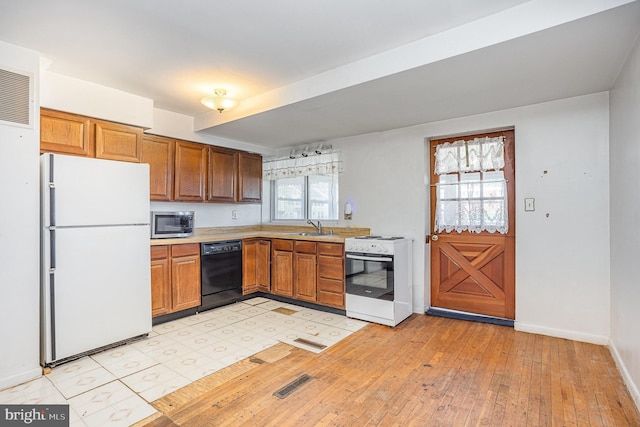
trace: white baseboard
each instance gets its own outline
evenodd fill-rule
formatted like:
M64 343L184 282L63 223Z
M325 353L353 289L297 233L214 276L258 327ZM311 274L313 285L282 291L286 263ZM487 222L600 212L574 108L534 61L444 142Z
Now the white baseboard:
M634 382L624 363L613 341L609 345L610 351L615 362L618 370L638 410L640 410L640 392L637 385Z
M42 376L42 369L43 368L39 367L34 369L20 373L21 374L16 375L0 380L0 391L21 384L38 378Z
M601 345L609 345L609 338L610 337L568 330L557 329L516 321L514 323L514 329L518 331L533 333L549 336L574 340L577 341Z

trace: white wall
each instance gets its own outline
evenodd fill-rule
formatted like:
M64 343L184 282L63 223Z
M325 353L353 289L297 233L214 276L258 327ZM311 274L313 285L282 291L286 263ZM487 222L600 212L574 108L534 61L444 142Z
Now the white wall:
M232 204L210 203L186 203L164 202L151 202L151 211L195 211L196 215L195 220L195 228L255 225L261 223L261 204ZM234 210L236 219L232 218Z
M39 364L39 168L39 133L38 90L39 54L0 41L0 66L33 73L35 84L35 94L33 128L29 129L4 125L0 125L0 196L2 200L0 211L0 263L0 341L0 390L37 377L42 373Z
M610 94L611 124L610 128L611 204L611 348L619 368L630 392L636 403L640 408L640 333L638 329L640 322L640 264L637 259L640 252L640 193L638 189L638 166L640 162L640 75L640 42L637 42L614 86Z
M85 81L43 70L41 78L41 106L62 111L143 127L151 127L153 123L153 100Z
M428 227L428 187L425 182L428 172L426 138L515 126L516 178L516 329L604 344L608 342L610 314L609 308L608 93L590 95L379 133L328 141L344 153L344 171L340 179L340 204L350 198L355 206L353 225L369 226L374 234L397 234L411 236L414 240L414 312L423 312L429 305L429 284L428 247L424 243ZM536 198L536 212L523 212L524 197Z
M276 150L265 147L243 142L216 137L202 132L194 132L194 117L155 108L153 111L153 125L145 132L149 133L166 136L184 140L243 150L245 151L259 153L263 155L274 155Z

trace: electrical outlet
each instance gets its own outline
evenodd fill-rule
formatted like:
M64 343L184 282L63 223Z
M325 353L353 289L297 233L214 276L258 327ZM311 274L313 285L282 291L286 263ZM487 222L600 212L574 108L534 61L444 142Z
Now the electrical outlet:
M236 220L237 218L237 210L232 210L231 216L233 220Z

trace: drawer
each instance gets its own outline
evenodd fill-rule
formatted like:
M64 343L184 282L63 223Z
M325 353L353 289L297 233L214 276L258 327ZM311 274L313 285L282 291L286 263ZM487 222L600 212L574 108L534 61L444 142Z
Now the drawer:
M344 286L344 280L329 279L323 278L318 278L317 285L318 292L325 292L338 293L342 295L345 291Z
M169 252L169 246L151 246L151 252L150 250L151 258L152 260L163 259L164 259L168 258Z
M318 257L318 276L324 278L334 279L339 280L344 280L344 262L343 258L331 257L320 255Z
M321 255L338 256L342 257L344 252L344 245L340 243L318 243L318 254Z
M190 244L180 244L171 246L171 253L172 257L178 257L196 255L200 255L200 244L196 243Z
M293 240L287 240L275 239L273 240L272 241L272 249L274 250L293 251Z
M302 253L308 253L315 254L316 252L316 242L306 241L295 241L295 252Z
M329 306L341 309L345 309L344 298L344 294L329 293L325 292L319 291L317 295L317 303L322 305Z

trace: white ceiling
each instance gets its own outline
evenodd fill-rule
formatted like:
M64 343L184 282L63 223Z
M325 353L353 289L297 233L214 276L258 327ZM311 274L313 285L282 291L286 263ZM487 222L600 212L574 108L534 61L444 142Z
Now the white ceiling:
M185 2L166 0L21 0L0 0L0 40L35 50L51 61L49 70L153 99L155 107L196 117L196 130L226 138L277 148L378 131L610 89L640 30L640 1L609 9L625 0L582 1L598 4L593 13L581 12L575 17L546 0L401 0L391 3L386 0L192 0ZM220 114L200 105L199 98L218 86L242 101L237 109ZM546 6L558 16L555 21L539 11ZM537 10L540 26L532 25ZM474 28L482 29L475 38Z

